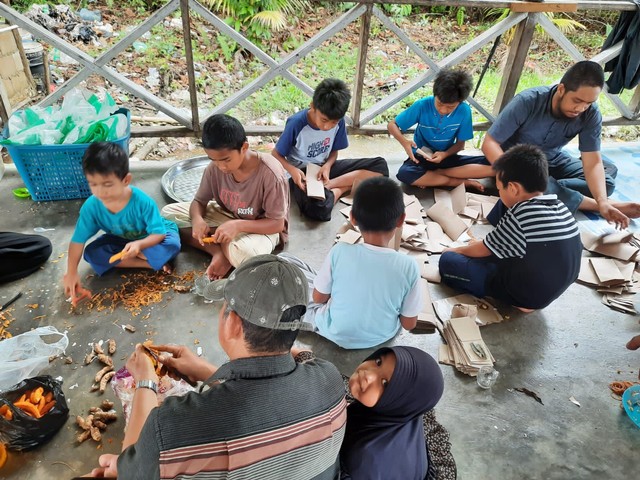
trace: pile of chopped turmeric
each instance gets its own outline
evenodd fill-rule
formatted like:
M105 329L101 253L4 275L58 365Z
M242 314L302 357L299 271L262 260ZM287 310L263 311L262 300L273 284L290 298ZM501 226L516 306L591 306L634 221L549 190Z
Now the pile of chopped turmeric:
M12 313L14 308L9 309L0 311L0 340L7 339L12 337L12 335L7 329L11 323L15 320Z
M75 309L76 313L83 309L92 311L112 313L120 304L133 316L138 316L144 307L161 302L164 294L176 286L184 286L192 284L197 272L191 271L181 275L175 274L167 274L160 272L144 271L120 276L125 280L120 285L109 288L102 292L93 295L88 301L78 305Z

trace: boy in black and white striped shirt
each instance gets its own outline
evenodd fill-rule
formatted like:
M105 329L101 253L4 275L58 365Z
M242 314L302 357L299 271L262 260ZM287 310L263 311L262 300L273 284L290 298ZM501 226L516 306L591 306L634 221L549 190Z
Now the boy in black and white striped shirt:
M487 218L496 228L483 240L475 241L466 246L449 249L441 256L439 269L444 283L479 297L490 296L505 302L527 312L545 307L562 294L576 279L579 272L582 247L577 223L565 205L553 195L545 195L548 178L548 165L545 155L539 148L529 145L515 145L492 164L496 174L496 183L501 199Z

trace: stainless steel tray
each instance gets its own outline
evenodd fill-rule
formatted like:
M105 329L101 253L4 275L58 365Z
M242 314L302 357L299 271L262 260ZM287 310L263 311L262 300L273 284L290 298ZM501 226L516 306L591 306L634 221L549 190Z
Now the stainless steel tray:
M193 199L198 188L204 171L211 161L207 156L200 156L178 162L167 170L163 175L161 181L163 190L166 195L178 202L191 202Z

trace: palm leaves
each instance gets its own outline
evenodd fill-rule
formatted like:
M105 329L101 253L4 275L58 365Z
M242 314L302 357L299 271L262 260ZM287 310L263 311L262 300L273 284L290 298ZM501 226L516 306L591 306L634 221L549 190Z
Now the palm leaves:
M255 23L267 29L276 31L284 29L290 16L304 9L308 6L308 0L205 0L205 3L213 10L232 18L244 26L248 26Z

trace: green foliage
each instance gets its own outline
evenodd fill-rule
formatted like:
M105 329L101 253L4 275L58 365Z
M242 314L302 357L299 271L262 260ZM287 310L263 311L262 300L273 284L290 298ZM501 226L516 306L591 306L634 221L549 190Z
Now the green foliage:
M553 12L543 12L563 34L575 33L578 29L582 30L586 30L586 26L578 21L567 16L559 17L555 16ZM486 11L484 17L487 20L493 19L496 23L506 18L510 14L510 10L507 8L493 8ZM513 38L515 27L513 27L504 34L505 43L509 44ZM536 26L536 31L541 34L546 36L546 32L538 23Z
M412 11L412 5L408 4L383 4L383 10L390 14L393 17L402 18L411 15Z
M237 47L237 43L220 34L217 35L217 40L226 62L228 63L233 60L233 55Z
M456 12L456 19L458 26L462 26L464 24L465 14L466 10L465 7L459 7Z
M260 43L271 38L273 31L279 31L285 29L288 18L304 10L308 5L307 0L205 0L206 4L214 11L226 16L225 22L237 31L242 31L246 37L255 42Z

